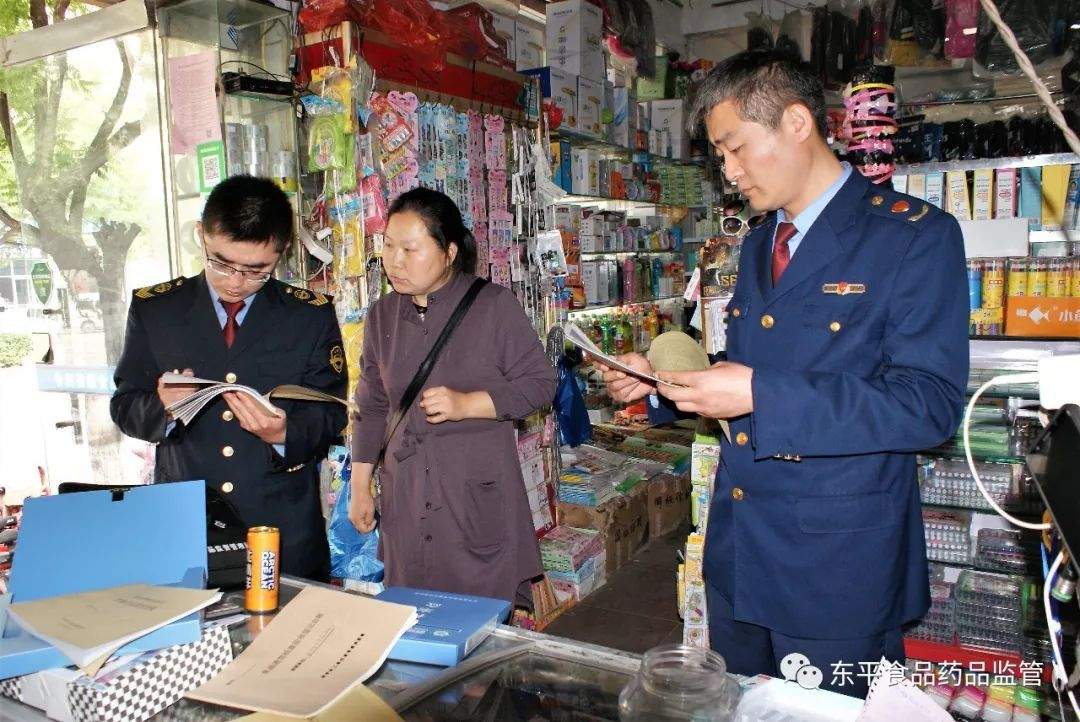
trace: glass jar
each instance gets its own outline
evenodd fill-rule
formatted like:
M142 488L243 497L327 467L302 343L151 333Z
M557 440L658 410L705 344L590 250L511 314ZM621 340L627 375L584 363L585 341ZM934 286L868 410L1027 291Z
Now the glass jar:
M653 648L645 654L638 674L622 691L619 698L620 719L624 722L720 722L730 720L738 701L739 687L735 680L726 673L726 664L721 656L712 651L681 645L666 645Z

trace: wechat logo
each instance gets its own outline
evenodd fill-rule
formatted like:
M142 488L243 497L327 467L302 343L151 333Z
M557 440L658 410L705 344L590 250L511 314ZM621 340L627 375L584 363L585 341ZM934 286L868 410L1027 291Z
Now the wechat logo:
M810 664L810 660L804 655L799 653L792 653L784 657L780 664L780 673L786 681L796 683L801 687L808 690L818 689L823 680L823 674L820 669Z

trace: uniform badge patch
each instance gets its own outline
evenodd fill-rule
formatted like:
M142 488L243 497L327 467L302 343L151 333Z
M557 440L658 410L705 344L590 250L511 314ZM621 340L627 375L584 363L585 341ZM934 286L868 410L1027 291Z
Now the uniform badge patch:
M344 368L344 358L342 346L338 344L336 344L331 347L329 357L329 362L335 373L341 374Z
M866 284L856 284L844 282L834 283L824 284L822 288L822 292L828 294L842 295L857 294L862 294L866 292Z
M912 222L916 222L920 220L929 212L930 206L924 203L920 211L908 217L908 220Z
M311 298L311 293L305 289L298 288L293 291L293 296L297 299L303 301Z

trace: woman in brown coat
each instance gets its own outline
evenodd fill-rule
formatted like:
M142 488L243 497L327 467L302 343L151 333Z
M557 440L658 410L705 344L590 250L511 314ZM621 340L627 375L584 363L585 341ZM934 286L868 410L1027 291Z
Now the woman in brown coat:
M387 586L406 586L501 598L513 602L542 571L532 519L516 449L514 423L553 401L556 377L537 335L512 291L489 282L450 337L421 392L389 442L381 471L381 551ZM384 241L383 267L395 291L374 304L366 323L361 378L356 394L358 416L353 433L350 519L361 532L374 527L374 505L369 484L389 420L420 364L475 277L476 245L451 198L423 187L403 194L390 207Z

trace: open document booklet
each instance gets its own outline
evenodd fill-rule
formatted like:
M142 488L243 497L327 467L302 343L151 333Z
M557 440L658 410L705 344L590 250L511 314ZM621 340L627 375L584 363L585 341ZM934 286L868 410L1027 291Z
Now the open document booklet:
M619 361L613 356L603 353L583 331L575 324L566 321L563 325L564 336L566 340L572 343L584 352L608 367L621 371L630 376L654 385L662 383L671 386L679 386L662 380L655 376L633 369Z
M215 677L187 695L190 699L235 708L302 718L309 718L321 714L378 670L399 638L418 621L416 608L319 587L307 587L288 603L246 649Z
M203 387L190 396L167 407L166 411L175 419L188 425L211 400L227 392L245 393L260 403L269 415L281 416L281 410L276 408L270 401L274 398L320 402L331 402L349 406L347 401L323 392L296 385L283 385L276 387L265 394L261 394L252 387L234 383L228 383L187 376L180 374L166 373L163 377L163 382L167 385L190 385Z

